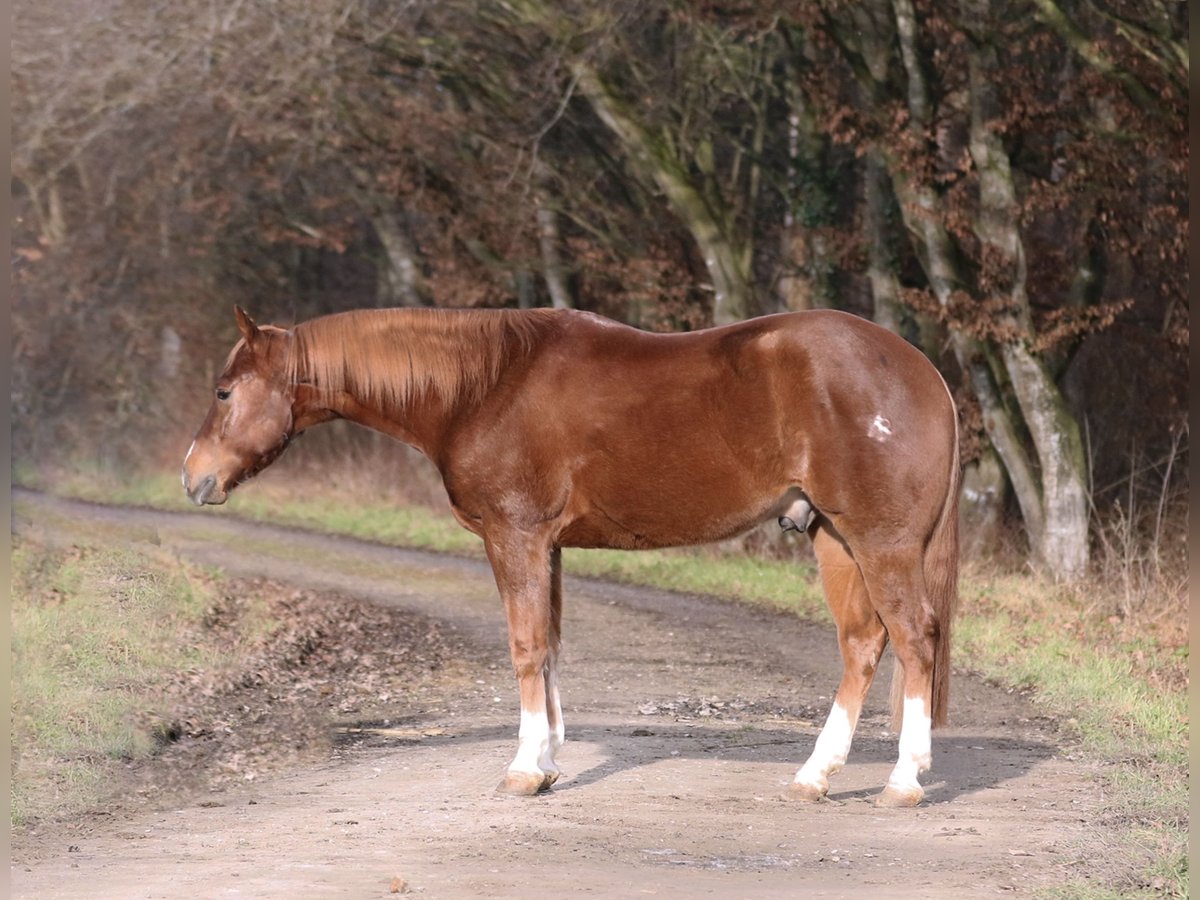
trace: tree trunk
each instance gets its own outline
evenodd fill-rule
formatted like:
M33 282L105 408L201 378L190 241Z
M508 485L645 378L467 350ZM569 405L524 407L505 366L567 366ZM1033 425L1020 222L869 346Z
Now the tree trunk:
M1088 528L1089 522L1086 460L1078 424L1067 408L1063 397L1042 362L1034 357L1023 344L1015 343L1003 347L1004 362L1036 449L1041 467L1041 496L1043 516L1043 530L1035 550L1036 560L1057 579L1066 581L1078 579L1086 573L1089 557Z
M735 237L733 224L723 209L713 209L674 154L630 113L594 70L585 64L577 62L575 70L579 89L588 99L597 115L613 133L625 148L631 164L654 182L666 197L672 211L687 228L697 245L712 283L714 324L723 324L743 319L754 309L753 292L748 263L750 255Z
M422 275L418 252L408 231L394 213L377 209L369 211L369 217L384 252L383 264L377 268L377 302L379 306L431 306L432 302Z
M871 148L867 153L864 170L864 190L865 198L864 221L865 237L868 250L868 275L874 303L874 321L896 334L902 334L902 310L899 281L895 271L895 260L888 240L887 205L888 179L886 169L877 149Z
M962 522L962 551L964 556L973 557L994 547L1000 542L1002 524L1001 516L1006 484L1004 469L998 456L993 447L985 446L979 458L964 467L960 510Z
M416 307L434 305L423 276L420 253L413 241L410 232L397 213L391 200L378 194L373 187L374 180L368 172L356 166L351 166L349 172L349 189L357 204L370 222L383 251L383 259L376 262L376 304L381 307L402 306Z
M1087 561L1086 474L1078 431L1045 367L1022 343L1009 343L995 350L961 331L952 329L949 342L981 405L985 429L1010 478L1025 523L1034 562L1065 580L1083 575ZM982 241L1008 256L1012 278L1009 289L1011 305L1022 312L1013 324L1014 334L1028 335L1028 302L1024 292L1023 254L1017 229L1015 197L1006 154L990 126L990 76L994 74L978 42L972 48L970 153L980 174L980 209L975 225ZM910 231L930 287L940 306L947 307L955 293L966 289L956 247L944 224L945 217L938 194L881 144L877 147L890 175L906 228ZM917 44L918 21L911 0L892 0L896 35L907 80L909 126L919 142L928 140L933 109ZM1034 465L1012 416L1018 411L1032 441L1038 465ZM1001 386L1007 379L1016 399L1016 410L1005 404ZM965 10L968 16L978 16L978 7Z
M1016 496L1028 537L1031 554L1036 557L1043 541L1044 518L1039 485L1030 459L1003 402L988 361L984 356L984 348L975 342L960 339L956 343L962 345L965 352L966 370L973 391L980 404L984 427L990 442L1002 461Z
M969 46L970 124L969 150L979 175L979 203L975 232L1003 266L1008 283L1000 288L1006 291L1015 335L1001 346L1001 359L1035 449L1041 470L1040 487L1043 526L1039 541L1034 545L1035 559L1058 579L1073 580L1085 574L1088 561L1088 517L1087 468L1079 429L1045 363L1034 356L1027 343L1032 329L1026 286L1025 256L1017 219L1018 207L1008 154L992 124L1000 116L993 82L998 66L991 34L978 34ZM963 0L964 19L986 29L989 0Z
M512 277L513 289L518 301L518 309L530 309L536 307L536 296L535 277L529 269L523 267L519 267L514 270Z
M553 206L547 185L548 179L544 164L539 163L537 167L536 220L542 263L542 274L551 299L552 307L558 309L572 308L574 305L568 285L565 266L562 259L558 211Z
M790 70L788 77L788 162L785 175L787 192L783 226L780 237L784 272L775 283L779 306L790 311L833 307L830 250L824 236L810 225L824 218L828 198L823 185L810 175L822 169L822 141L805 98L799 87L799 72Z
M56 181L51 181L46 191L47 202L43 205L41 191L32 183L28 183L29 196L38 222L41 239L49 246L60 244L65 240L67 232L61 193Z
M560 251L560 241L557 212L539 202L536 211L539 239L543 268L543 275L554 309L565 309L573 307Z

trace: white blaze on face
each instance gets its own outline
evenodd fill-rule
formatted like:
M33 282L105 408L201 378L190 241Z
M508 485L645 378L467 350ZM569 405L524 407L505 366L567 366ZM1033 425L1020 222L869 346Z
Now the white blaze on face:
M893 433L892 425L888 419L877 413L872 420L868 432L868 436L875 440L882 442L887 440Z
M186 468L188 460L194 451L196 442L193 440L185 456L183 466L183 470L181 473L181 482L186 491L187 485L187 481Z
M904 701L903 720L899 742L899 758L888 782L889 786L906 791L921 790L917 776L931 767L931 720L928 714L924 698L905 697Z
M825 790L827 786L827 776L840 770L845 763L852 741L856 723L852 721L848 711L835 701L826 722L815 744L813 752L794 778L794 782Z

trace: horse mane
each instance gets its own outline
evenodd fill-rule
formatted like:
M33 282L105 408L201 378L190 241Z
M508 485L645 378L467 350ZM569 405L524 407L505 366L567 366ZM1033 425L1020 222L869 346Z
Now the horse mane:
M529 353L555 318L554 310L467 310L398 308L357 310L327 315L292 327L286 371L291 382L311 382L330 392L350 392L362 401L393 408L402 406L428 391L448 401L477 402L496 384L507 364Z

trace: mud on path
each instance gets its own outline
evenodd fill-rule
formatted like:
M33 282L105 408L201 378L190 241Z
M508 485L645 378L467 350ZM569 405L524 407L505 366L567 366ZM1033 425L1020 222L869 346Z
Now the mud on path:
M936 732L926 803L916 810L878 810L869 803L895 762L895 737L886 732L886 676L873 688L846 769L831 780L830 802L812 806L783 801L779 795L812 748L841 671L832 628L721 600L571 578L567 551L564 620L563 701L568 740L558 758L565 774L551 793L527 800L492 793L515 749L518 708L497 592L485 563L242 522L223 516L98 507L17 492L16 531L67 517L106 524L237 577L263 577L310 591L330 591L435 621L455 658L408 695L392 697L373 721L344 721L330 752L252 782L233 780L161 810L143 812L65 843L26 837L14 845L13 890L15 897L367 897L387 895L398 875L408 891L433 897L632 896L694 897L870 896L957 897L1037 890L1073 879L1090 868L1103 838L1093 828L1103 801L1092 770L1073 758L1068 740L1030 704L967 673L971 661L957 659L950 728Z

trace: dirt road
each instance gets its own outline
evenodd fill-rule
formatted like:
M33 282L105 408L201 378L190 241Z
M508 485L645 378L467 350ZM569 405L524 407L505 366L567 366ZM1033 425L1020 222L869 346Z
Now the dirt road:
M386 895L398 875L409 891L432 897L840 896L957 897L1033 891L1084 873L1101 841L1093 827L1103 799L1090 771L1075 760L1056 727L1025 700L957 671L950 728L935 734L933 771L926 776L927 802L916 810L878 810L868 800L883 785L896 753L895 737L885 734L886 677L873 689L848 765L832 782L830 802L812 806L785 802L779 795L810 750L837 683L839 664L832 629L720 600L569 578L566 584L564 702L568 741L558 757L565 774L549 795L517 800L492 793L516 745L517 708L498 597L485 563L235 521L222 513L178 514L98 507L18 493L17 531L57 517L97 520L174 549L185 559L319 590L334 590L435 618L454 634L464 656L430 692L396 699L390 726L344 738L322 764L231 788L175 809L147 813L66 846L18 844L12 875L15 897L370 897Z

